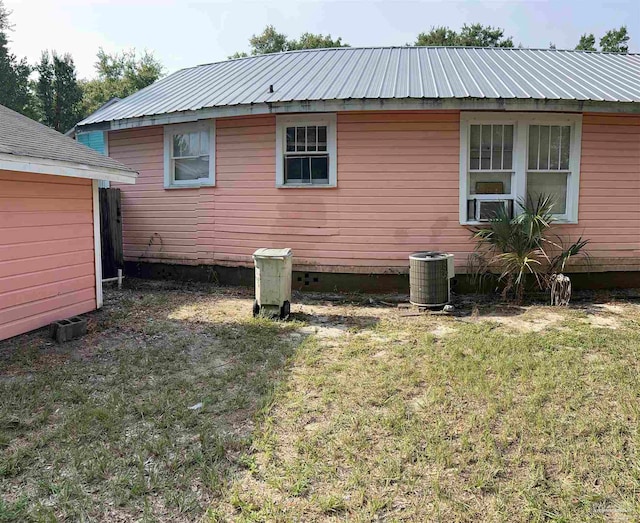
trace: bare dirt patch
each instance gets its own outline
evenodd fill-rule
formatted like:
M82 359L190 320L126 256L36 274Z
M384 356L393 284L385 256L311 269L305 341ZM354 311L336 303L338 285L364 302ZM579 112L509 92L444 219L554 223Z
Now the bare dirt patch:
M587 317L587 322L591 325L595 327L613 329L617 329L620 327L620 323L619 319L614 316L595 315L591 315Z
M484 313L473 314L466 320L477 323L485 321L490 321L521 332L540 332L556 325L564 320L566 316L561 312L557 312L547 307L517 307L497 307Z

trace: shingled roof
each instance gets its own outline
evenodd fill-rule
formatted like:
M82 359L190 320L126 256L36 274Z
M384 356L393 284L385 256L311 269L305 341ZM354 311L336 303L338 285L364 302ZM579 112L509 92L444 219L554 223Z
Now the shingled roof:
M78 125L141 119L151 125L154 116L205 113L200 117L209 117L271 112L360 109L369 101L369 107L392 108L391 102L431 103L434 107L459 108L498 108L498 103L522 105L523 100L532 104L578 108L624 106L625 111L640 112L640 55L574 51L489 48L439 47L378 47L374 48L337 48L296 51L230 60L180 70L112 106L96 112ZM156 119L156 123L168 123L168 119Z
M136 172L117 161L101 154L50 128L12 110L0 105L0 169L17 170L46 173L46 166L72 176L81 175L88 178L130 182L135 181Z

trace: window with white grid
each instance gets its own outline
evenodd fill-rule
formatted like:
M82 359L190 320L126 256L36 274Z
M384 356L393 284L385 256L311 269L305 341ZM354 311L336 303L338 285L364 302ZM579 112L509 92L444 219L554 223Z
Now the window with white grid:
M280 187L334 187L337 181L336 136L336 116L331 114L324 115L309 115L281 116L277 117L276 162L276 184Z
M529 125L528 132L527 185L527 192L535 201L541 195L551 196L553 200L554 212L561 215L566 214L567 206L568 184L570 175L571 137L571 126L551 125Z
M518 202L544 195L552 198L554 214L560 220L572 223L577 222L580 154L581 115L563 115L512 113L461 113L460 189L460 223L476 223L490 220L502 207L512 216L520 211Z

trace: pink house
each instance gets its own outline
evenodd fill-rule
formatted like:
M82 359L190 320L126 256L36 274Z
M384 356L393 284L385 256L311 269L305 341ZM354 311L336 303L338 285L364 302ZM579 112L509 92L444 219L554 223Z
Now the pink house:
M214 269L222 280L250 274L252 252L261 247L290 246L294 252L295 282L298 286L356 288L406 284L409 253L420 250L440 250L454 253L458 273L465 273L468 254L474 249L467 226L483 223L499 205L518 213L517 200L528 194L553 194L564 235L590 238L590 279L601 284L632 284L640 265L640 56L589 52L487 48L402 48L349 48L300 51L230 60L181 70L80 122L78 132L103 133L111 156L140 173L136 186L122 186L124 223L124 250L129 270L143 274L209 276ZM585 271L585 266L573 265L572 271Z
M51 322L100 308L102 301L102 291L98 179L121 183L134 183L136 173L129 168L5 107L0 106L0 340L46 325Z

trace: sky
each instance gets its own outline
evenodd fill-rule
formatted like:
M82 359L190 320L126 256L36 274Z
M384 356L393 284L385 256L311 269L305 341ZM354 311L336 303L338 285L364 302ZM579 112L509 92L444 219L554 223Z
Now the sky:
M10 47L13 53L35 64L44 49L72 54L81 78L93 78L96 53L101 46L106 52L117 52L132 48L151 51L163 64L167 73L186 67L223 60L236 51L248 51L248 39L270 23L293 39L304 32L330 34L353 46L402 45L413 42L419 33L443 24L457 30L464 24L477 22L505 28L505 36L513 36L514 43L533 48L547 48L551 42L559 49L573 49L582 33L595 33L597 40L609 29L625 24L630 32L630 52L640 52L640 1L546 0L497 1L305 0L246 1L242 0L189 1L166 0L2 0L10 11L14 29L10 36Z

